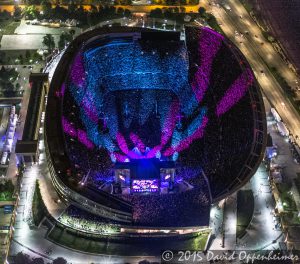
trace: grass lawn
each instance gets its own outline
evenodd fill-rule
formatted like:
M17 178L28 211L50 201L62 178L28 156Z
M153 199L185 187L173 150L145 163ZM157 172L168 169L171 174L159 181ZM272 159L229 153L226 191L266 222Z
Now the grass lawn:
M14 33L15 29L19 26L21 22L17 22L11 19L6 19L8 20L4 20L0 21L0 27L1 29L0 36L5 35L15 34Z
M7 191L3 191L5 192L0 192L0 201L14 201L15 199L13 196L13 192Z
M245 234L246 230L246 229L250 223L253 215L254 209L254 198L252 190L239 190L237 194L237 230L236 235L239 239L240 238Z
M195 241L198 245L200 249L200 250L204 250L209 234L207 233L204 233L200 234L197 238L196 236Z
M35 188L32 205L32 211L34 223L37 227L38 226L40 222L41 222L45 215L45 206L42 199L39 186L38 181L37 182Z

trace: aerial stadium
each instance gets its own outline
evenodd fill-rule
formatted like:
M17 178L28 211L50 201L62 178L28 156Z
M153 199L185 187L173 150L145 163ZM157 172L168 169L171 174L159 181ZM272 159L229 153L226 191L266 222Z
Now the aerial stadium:
M208 28L186 27L184 32L162 31L143 28L112 27L92 30L77 37L65 51L54 73L48 94L45 123L45 142L47 161L52 181L61 199L73 205L68 210L68 214L94 214L96 221L117 225L119 231L148 230L157 231L168 228L184 232L185 228L208 227L210 206L242 187L256 171L262 159L266 142L265 111L259 87L250 66L237 48L220 34Z

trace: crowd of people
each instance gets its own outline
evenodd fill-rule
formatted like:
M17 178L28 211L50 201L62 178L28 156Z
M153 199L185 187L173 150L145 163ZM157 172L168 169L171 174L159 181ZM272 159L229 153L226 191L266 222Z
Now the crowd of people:
M85 66L88 73L87 79L89 84L93 86L96 82L98 87L104 86L106 91L124 90L137 88L138 89L172 89L179 93L183 86L188 86L187 74L188 66L186 58L186 51L184 45L180 42L140 41L122 42L116 39L105 45L89 50L84 53Z
M255 123L252 105L248 89L255 89L251 70L243 67L243 59L239 60L221 36L206 29L186 28L186 47L180 42L171 42L164 46L159 42L154 43L139 41L111 41L102 46L85 51L76 57L71 77L64 92L63 109L64 119L63 124L66 134L66 147L79 181L88 174L87 183L98 187L105 183L112 183L114 179L113 162L124 156L124 162L129 151L136 147L131 136L133 131L150 150L157 146L163 157L165 150L173 147L174 151L169 153L179 155L178 163L182 169L178 170L177 179L182 179L193 186L191 190L163 195L158 194L146 195L120 195L133 205L133 216L135 224L146 225L158 224L168 226L186 224L196 224L208 211L210 201L209 188L213 198L227 191L239 176L244 165L250 154L254 139L254 129ZM209 185L203 179L203 173L208 177ZM175 107L171 107L177 99L180 103ZM108 126L107 134L102 126ZM178 129L179 116L182 124ZM77 77L80 72L84 77ZM69 131L77 130L75 134Z
M77 207L70 205L63 213L58 220L64 224L72 228L79 229L87 232L91 232L95 234L112 234L120 232L120 225L113 221L90 213Z
M208 38L208 34L202 33L208 29L194 28L186 28L187 40L187 46L191 54L197 54L189 57L191 80L199 72L201 73L199 79L203 78L202 74L204 70L198 71L195 65L199 65L200 69L204 65L209 65L209 79L203 81L209 83L204 94L201 92L202 104L207 106L207 115L209 120L203 140L199 141L190 148L188 152L189 157L196 157L198 152L201 154L198 160L209 180L213 197L226 193L235 183L243 179L247 174L243 175L241 173L246 161L249 157L254 140L254 128L255 120L253 112L253 105L248 90L254 89L259 89L255 85L253 78L253 73L248 69L244 60L241 56L237 55L231 44L222 39L222 44L211 40L210 44L204 39ZM204 48L209 50L209 46L212 48L214 57L205 55ZM213 36L220 40L220 35L210 34L209 40ZM193 158L188 158L186 162L198 162ZM202 46L201 42L208 44ZM200 84L200 79L196 81Z
M133 225L148 226L160 226L164 227L185 226L204 226L208 225L210 205L210 202L208 194L208 188L204 181L204 185L185 192L164 194L138 195L122 195L122 198L129 202L133 205Z

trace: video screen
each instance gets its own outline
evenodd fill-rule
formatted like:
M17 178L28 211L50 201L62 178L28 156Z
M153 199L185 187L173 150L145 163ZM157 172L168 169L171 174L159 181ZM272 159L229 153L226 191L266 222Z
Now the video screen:
M152 179L154 180L133 180L132 183L132 191L135 192L157 192L159 189L159 181L156 179Z

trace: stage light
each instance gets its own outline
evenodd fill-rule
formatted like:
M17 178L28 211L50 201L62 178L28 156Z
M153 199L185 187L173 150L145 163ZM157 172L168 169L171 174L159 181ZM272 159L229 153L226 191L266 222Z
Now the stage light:
M123 175L119 175L119 178L123 181L125 181L125 177Z

